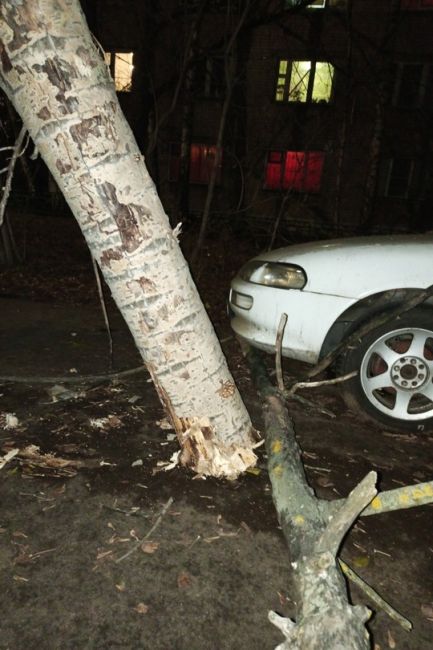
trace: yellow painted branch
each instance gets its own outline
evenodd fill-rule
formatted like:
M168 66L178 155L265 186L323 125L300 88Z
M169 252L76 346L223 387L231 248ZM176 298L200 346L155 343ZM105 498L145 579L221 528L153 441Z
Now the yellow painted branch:
M433 481L431 481L392 490L382 492L373 499L370 504L361 514L361 516L367 516L395 510L405 509L428 504L433 502Z

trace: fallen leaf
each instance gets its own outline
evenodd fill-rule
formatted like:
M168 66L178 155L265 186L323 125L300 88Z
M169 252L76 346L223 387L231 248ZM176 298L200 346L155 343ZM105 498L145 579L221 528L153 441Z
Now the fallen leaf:
M154 423L162 429L165 430L173 429L173 426L166 417Z
M12 429L17 427L19 423L19 421L15 414L11 413L4 413L5 424L4 427L6 429Z
M149 542L145 542L141 545L141 549L144 553L149 554L153 554L158 548L160 543L156 542L148 541Z
M317 482L319 486L324 487L333 487L334 485L329 479L327 476L320 476L317 478Z
M111 550L102 550L104 551L100 551L97 555L96 560L100 560L107 557L111 555L111 556L113 555L113 551Z
M421 611L424 616L429 620L433 620L433 603L426 603L421 605Z
M109 426L113 428L117 428L122 425L122 421L121 420L118 416L114 415L110 415L109 417L108 415L108 422Z
M245 521L241 521L241 526L245 531L248 535L252 534L252 530Z
M364 568L368 566L370 562L370 560L368 556L358 556L353 558L353 563L355 567L360 568Z
M115 585L116 589L120 592L124 592L126 588L126 585L124 581L123 581L120 583Z
M147 614L149 607L145 604L141 602L140 602L133 608L134 610L135 611L140 614Z
M29 582L29 579L26 578L22 576L16 575L14 575L13 578L13 580L20 582Z
M387 636L388 644L389 648L393 649L396 648L396 643L390 631L391 630L387 630Z
M190 587L192 583L192 577L188 572L184 571L183 571L181 572L180 572L177 578L177 584L179 589L184 589Z

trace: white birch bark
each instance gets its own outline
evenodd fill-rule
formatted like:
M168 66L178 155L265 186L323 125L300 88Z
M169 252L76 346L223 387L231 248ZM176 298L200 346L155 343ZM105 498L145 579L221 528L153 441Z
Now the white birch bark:
M120 109L108 69L93 42L77 0L0 0L0 85L14 104L40 153L60 187L83 232L92 253L99 265L156 386L160 398L171 418L181 443L184 462L203 473L234 476L254 462L251 422L228 368L212 326L208 318L170 225L131 131Z

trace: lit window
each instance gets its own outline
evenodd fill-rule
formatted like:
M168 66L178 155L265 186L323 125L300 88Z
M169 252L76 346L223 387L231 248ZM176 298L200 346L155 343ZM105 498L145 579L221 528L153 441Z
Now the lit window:
M204 185L209 183L210 178L216 159L216 145L200 144L192 143L190 150L190 159L189 182L192 184L200 184ZM177 181L179 177L180 155L180 144L172 144L170 154L169 181ZM216 183L221 184L222 158L220 154L217 171Z
M401 8L404 9L414 10L433 9L433 0L401 0Z
M407 198L409 193L413 177L414 169L414 160L406 158L393 158L383 162L381 171L382 177L382 188L380 193L386 197L395 198Z
M111 75L114 80L116 92L130 92L132 85L133 59L133 52L106 52L104 56L106 63L110 69Z
M307 9L313 9L329 7L332 8L341 8L347 5L347 0L311 0L306 6L304 0L285 0L285 8L292 8L301 7Z
M410 63L404 64L399 64L396 68L393 95L392 101L393 105L402 108L415 108L421 106L425 93L429 70L428 64Z
M332 90L332 86L334 71L333 66L327 62L305 61L291 61L283 59L279 61L277 84L275 98L276 102L301 102L326 103L330 101Z
M293 190L298 192L311 193L316 193L320 191L321 181L324 159L324 153L319 151L300 152L292 151L271 151L268 154L265 176L265 188L275 190Z

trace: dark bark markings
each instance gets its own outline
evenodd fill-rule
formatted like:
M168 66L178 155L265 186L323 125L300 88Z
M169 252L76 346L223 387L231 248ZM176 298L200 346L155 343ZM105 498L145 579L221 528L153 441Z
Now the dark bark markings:
M12 70L12 65L9 57L3 42L0 38L0 61L4 74L6 74Z
M98 186L98 191L103 203L116 222L121 240L124 247L128 253L135 251L143 241L143 237L138 224L137 217L143 217L147 216L143 207L132 203L128 205L120 202L117 195L115 186L108 181Z
M2 6L3 0L0 6L0 18L5 21L13 32L13 39L7 44L10 51L17 50L29 43L31 39L29 38L28 33L39 28L39 23L35 16L35 11L33 7L25 3L11 7L11 2L3 4L10 6Z
M101 144L106 140L114 142L116 138L115 130L111 120L104 117L105 106L101 107L101 114L95 115L89 118L84 118L77 124L70 127L70 133L72 138L82 153L83 158L94 158L103 156L105 152L101 148Z
M71 85L69 79L73 79L77 78L77 74L75 68L67 62L57 57L52 58L48 58L43 65L35 64L32 66L36 73L45 73L50 84L59 89L55 99L60 103L60 110L64 115L74 113L79 107L76 97L66 97L66 92L71 89Z

